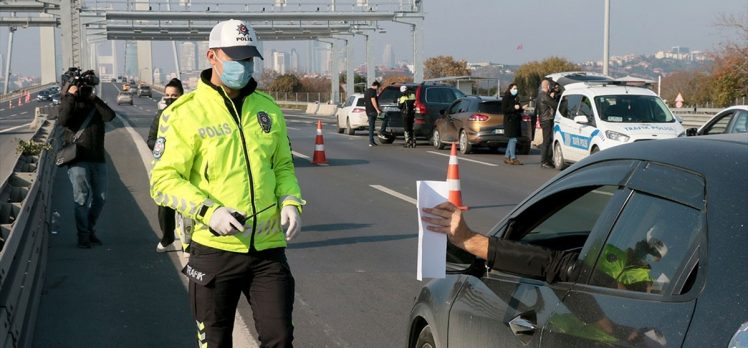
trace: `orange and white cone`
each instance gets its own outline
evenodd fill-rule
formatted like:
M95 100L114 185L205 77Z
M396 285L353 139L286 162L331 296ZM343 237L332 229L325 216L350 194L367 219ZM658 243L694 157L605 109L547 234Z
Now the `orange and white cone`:
M26 98L25 103L29 104L27 103L30 103L30 92L28 91L26 91L25 100Z
M322 132L322 125L321 120L318 120L316 132L315 146L315 150L313 155L312 164L319 165L328 165L325 154L324 149L324 142Z
M22 106L22 98L23 97L19 96L18 101L18 105L19 107Z
M467 206L463 205L462 201L461 192L457 151L456 144L453 143L451 149L449 160L447 175L447 184L449 192L448 201L455 205L461 210L468 210Z

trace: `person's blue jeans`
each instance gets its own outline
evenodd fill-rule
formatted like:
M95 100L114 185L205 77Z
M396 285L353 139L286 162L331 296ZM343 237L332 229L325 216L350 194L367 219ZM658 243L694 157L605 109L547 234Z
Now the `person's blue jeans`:
M74 206L74 212L77 231L80 236L89 237L95 230L96 222L103 208L106 196L107 186L106 163L88 162L78 162L69 166L67 172L72 185Z
M514 138L510 138L508 142L507 147L505 154L506 157L510 159L515 159L516 157L516 149L517 139L516 137Z
M374 137L375 127L375 123L377 118L377 114L375 113L370 113L372 114L367 114L368 121L369 141L370 145L375 143Z

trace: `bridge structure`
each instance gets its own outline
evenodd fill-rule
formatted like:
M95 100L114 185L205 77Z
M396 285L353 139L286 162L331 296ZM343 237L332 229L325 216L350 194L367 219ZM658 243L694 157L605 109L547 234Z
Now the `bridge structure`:
M133 40L137 42L137 56L139 80L153 84L153 69L151 47L153 41L171 41L178 77L179 71L175 41L207 41L212 26L219 21L230 19L243 19L253 25L261 42L276 41L304 41L315 40L329 45L331 50L331 98L334 103L340 102L339 84L340 58L344 59L346 68L346 91L353 94L353 47L357 38L363 38L368 84L375 79L372 57L372 41L385 30L380 26L380 22L394 22L409 26L412 34L412 55L415 82L423 81L422 37L423 39L423 0L367 0L290 1L286 0L254 1L179 0L173 4L171 0L160 1L146 0L8 0L0 2L0 26L10 27L4 80L8 80L12 69L11 61L14 31L20 28L40 27L41 84L54 82L61 71L68 67L77 66L84 68L113 63L109 61L98 61L97 44L109 40ZM59 28L62 67L55 67L55 44L54 28Z

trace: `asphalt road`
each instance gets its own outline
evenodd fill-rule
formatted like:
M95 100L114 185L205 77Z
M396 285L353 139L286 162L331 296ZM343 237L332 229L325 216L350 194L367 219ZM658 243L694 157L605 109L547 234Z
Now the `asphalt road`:
M312 166L309 161L314 152L315 125L318 118L288 111L286 116L302 193L309 204L304 208L302 231L286 251L296 282L296 298L294 310L295 342L297 347L396 347L405 345L407 318L414 298L422 284L416 280L417 214L414 203L417 180L445 180L449 150L435 150L422 141L416 149L403 149L401 139L392 144L369 148L365 132L352 136L337 134L332 118L323 117L325 150L330 166ZM153 337L153 332L164 332L150 326L151 322L170 323L168 333L175 335L193 331L188 308L186 296L177 272L162 255L153 253L158 234L155 209L147 196L147 177L137 148L118 123L110 127L107 137L107 148L114 170L109 172L111 193L101 219L110 219L109 225L127 232L108 231L104 236L114 266L123 274L128 274L117 262L142 270L155 267L154 276L137 273L131 276L142 280L135 291L118 290L112 293L134 307L150 307L155 300L160 311L150 308L133 308L128 314L143 316L141 323L130 321L111 325L126 326L129 337ZM525 166L507 166L502 163L503 153L480 153L459 157L463 202L471 208L466 213L470 227L480 231L489 231L513 206L558 172L540 168L538 153L519 157ZM156 108L154 103L160 96L154 91L154 99L134 97L135 106L115 104L116 87L108 83L103 86L103 97L132 127L135 136L145 139ZM163 305L143 292L166 290L180 300L166 301L169 306L185 306L165 311ZM54 238L50 245L73 249L73 230ZM245 301L241 301L239 312L252 331L252 314ZM55 324L52 319L38 322L37 330ZM57 258L64 261L69 255L50 255L50 263ZM64 174L58 172L59 186L66 186ZM158 340L167 346L183 340ZM140 262L149 262L153 267L139 267ZM168 256L176 266L175 252ZM51 302L43 298L42 309ZM81 344L99 342L81 339ZM114 237L126 232L131 237ZM40 343L60 343L51 339ZM130 248L132 253L117 251ZM96 285L106 292L106 285ZM180 316L170 320L164 316ZM126 243L125 249L116 243ZM55 277L52 267L49 277Z

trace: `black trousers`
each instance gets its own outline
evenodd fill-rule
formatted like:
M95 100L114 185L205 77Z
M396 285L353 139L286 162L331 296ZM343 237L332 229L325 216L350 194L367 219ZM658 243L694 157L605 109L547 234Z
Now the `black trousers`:
M244 294L251 306L256 329L258 333L261 347L292 347L293 335L292 314L294 298L295 283L285 256L285 248L277 248L261 251L251 251L247 253L237 253L220 250L201 245L192 241L190 261L182 272L189 277L189 292L192 311L198 327L199 346L206 344L211 348L232 347L232 336L235 314L240 295Z
M414 138L413 128L414 124L415 113L413 112L403 112L402 115L403 119L404 131L408 133L412 137Z
M543 163L552 164L552 152L553 132L554 120L541 120L541 125L543 140L540 150L541 150L541 164Z
M368 126L369 136L369 140L370 144L374 144L375 142L374 137L375 127L375 123L377 118L377 114L375 113L367 113L368 122L369 128Z
M158 206L158 216L160 228L162 232L161 245L166 246L174 242L175 238L175 210L168 207Z

